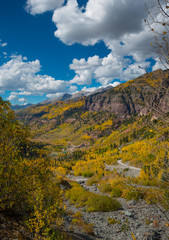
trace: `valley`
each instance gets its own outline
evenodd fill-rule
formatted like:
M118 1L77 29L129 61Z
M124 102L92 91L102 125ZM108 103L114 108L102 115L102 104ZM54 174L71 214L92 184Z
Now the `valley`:
M18 210L25 217L24 223L31 232L30 236L37 236L37 239L48 239L44 237L49 235L51 239L82 239L127 240L134 239L141 240L158 239L167 240L169 233L169 214L168 210L169 204L169 164L168 160L169 138L168 114L169 110L169 84L168 71L158 70L110 89L85 96L71 99L57 99L32 106L16 111L17 120L7 103L2 100L1 118L1 149L5 149L7 158L2 155L4 165L2 172L6 178L3 184L3 194L2 207L18 214ZM6 194L9 190L10 194L9 204L3 205L6 201ZM20 188L18 185L18 181L22 183ZM15 199L15 195L21 197Z
M0 240L169 240L169 0L17 0L0 0Z
M105 239L115 239L120 230L115 223L116 233L113 226L106 221L113 214L118 222L118 217L125 220L121 222L129 221L127 229L119 237L119 239L131 239L131 232L138 239L146 239L146 234L154 236L158 235L165 239L164 232L168 233L165 224L168 220L155 205L161 204L165 209L168 204L168 165L167 158L169 143L169 130L168 123L162 117L166 117L169 111L169 107L168 102L169 98L168 91L169 84L168 79L168 72L159 71L144 75L136 79L111 89L85 97L70 100L58 101L47 104L35 106L19 113L30 124L31 128L35 134L35 141L40 141L45 144L47 149L53 153L54 170L57 175L69 182L75 181L83 187L87 192L83 201L83 197L77 196L72 189L72 194L74 194L74 214L78 211L82 212L82 217L85 222L94 224L94 233L97 237L97 229L101 229L102 233L98 233L98 237ZM103 217L102 221L98 222L95 213L85 213L84 210L78 210L75 206L82 206L88 204L88 191L96 194L109 196L114 198L121 202L123 210L107 213L98 214ZM138 218L126 217L125 213L133 209ZM152 219L146 226L147 219ZM78 220L73 229L78 227ZM158 222L157 226L153 226L154 222ZM95 214L92 220L91 214ZM67 205L68 210L72 207ZM161 182L162 178L167 180Z

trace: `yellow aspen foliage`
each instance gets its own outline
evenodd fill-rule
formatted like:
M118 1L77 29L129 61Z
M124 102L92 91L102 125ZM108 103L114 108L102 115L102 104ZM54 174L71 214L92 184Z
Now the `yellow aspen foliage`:
M61 193L59 188L54 180L52 171L50 170L51 162L46 151L38 145L29 141L28 139L29 133L27 129L17 121L14 113L10 108L10 104L3 101L0 97L0 180L0 210L9 210L24 217L29 227L35 235L35 239L39 239L38 234L40 233L45 236L47 236L51 229L51 225L56 219L61 217L61 207L62 209Z
M105 167L103 163L96 160L91 160L93 161L87 160L89 161L78 161L76 165L73 168L75 176L82 175L85 177L90 177L95 174L101 175L102 173L103 175L104 169Z
M66 174L66 169L62 167L58 167L53 169L54 170L54 174L57 176L62 176L63 178Z
M81 138L85 140L90 140L91 138L92 137L86 134L81 137Z

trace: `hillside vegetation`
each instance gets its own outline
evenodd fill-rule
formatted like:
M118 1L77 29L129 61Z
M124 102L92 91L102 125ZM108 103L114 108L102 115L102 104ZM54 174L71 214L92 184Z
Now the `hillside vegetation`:
M82 175L86 177L94 176L101 179L105 174L104 163L109 164L117 164L117 160L121 159L133 166L141 167L141 174L139 178L132 180L141 185L165 185L168 178L168 165L169 129L167 119L169 111L169 107L168 103L169 97L169 82L168 71L158 70L152 73L147 74L101 93L99 93L78 99L63 101L58 101L42 105L36 105L18 113L20 117L29 123L34 134L34 141L42 142L46 144L46 148L52 151L54 166L63 168L67 171L73 170L75 175Z
M93 173L97 172L94 167L92 161L98 161L105 162L109 164L115 163L118 159L122 158L124 162L130 162L132 165L141 167L146 174L153 176L147 166L154 169L154 174L162 177L165 170L163 165L164 159L168 158L168 148L169 130L168 123L165 119L169 111L168 99L169 83L168 71L158 70L152 73L144 75L136 79L120 85L113 89L110 89L102 93L97 93L93 95L74 100L58 101L50 104L40 105L36 105L23 111L19 112L20 118L29 123L31 129L34 134L34 141L42 142L46 143L47 148L49 148L58 159L63 159L70 160L65 165L73 165L77 161L75 170L86 161L93 167L89 167ZM82 156L78 157L72 156L76 150L82 152ZM163 118L160 117L160 111L163 112ZM88 168L86 162L84 167Z
M45 237L56 234L52 232L51 223L57 219L61 219L62 214L62 200L59 185L56 179L53 178L52 164L47 152L42 145L31 142L28 140L31 136L27 128L22 124L17 121L14 113L10 108L9 103L4 101L0 98L0 180L0 214L3 213L8 216L8 219L15 217L18 221L22 221L22 228L28 229L30 233L28 236L35 239L44 239L48 239ZM21 235L19 239L25 239L25 236L20 233L17 233Z
M0 129L1 168L0 173L2 178L1 187L1 210L16 212L24 216L26 224L32 232L45 237L53 233L50 227L54 220L60 224L63 210L62 198L69 199L70 203L74 204L78 207L84 207L88 211L109 211L121 209L121 204L115 199L120 197L130 200L144 199L149 204L160 204L164 209L168 209L169 203L169 167L168 153L169 145L169 127L168 123L169 111L169 82L168 71L159 70L153 73L145 75L109 90L86 97L37 105L28 108L17 112L17 120L8 103L1 100ZM60 189L60 185L69 175L88 177L87 183L89 186L96 185L101 193L109 195L104 197L86 191L79 185L71 183L72 188L63 193ZM141 169L139 176L135 177L129 174L129 168L118 170L118 163L120 159L129 166L134 166ZM114 170L110 171L105 170L105 164L115 166ZM28 125L31 133L24 127ZM107 201L106 209L102 209Z

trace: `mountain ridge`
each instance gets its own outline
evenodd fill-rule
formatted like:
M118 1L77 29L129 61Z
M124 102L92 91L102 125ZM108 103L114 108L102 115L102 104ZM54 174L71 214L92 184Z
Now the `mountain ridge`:
M76 99L83 97L89 96L92 95L96 93L100 93L112 88L111 84L110 86L104 87L99 88L94 91L86 91L82 90L74 93L72 94L66 93L59 97L53 98L48 99L42 102L38 103L39 104L41 105L54 103L59 101L63 101L67 100Z
M87 142L87 139L91 139L91 143L102 136L109 136L113 130L117 129L124 121L132 121L132 118L144 116L151 113L153 119L158 118L159 115L168 114L169 110L169 82L168 71L157 70L155 72L143 75L138 78L125 83L111 89L109 89L101 93L95 93L89 96L53 102L49 104L37 105L18 111L19 117L21 120L29 124L32 130L36 132L36 137L51 142L63 142L63 138L68 139L63 143L67 145L69 141L74 141L75 146Z
M85 106L86 110L93 111L98 111L102 110L111 112L123 118L129 117L130 115L137 114L144 115L148 113L152 108L160 108L166 111L165 112L169 111L169 107L167 103L169 99L169 95L168 90L169 84L168 71L158 70L152 73L145 74L135 79L120 85L112 89L107 91L102 94L95 94L88 97L85 102ZM158 91L157 89L158 86Z

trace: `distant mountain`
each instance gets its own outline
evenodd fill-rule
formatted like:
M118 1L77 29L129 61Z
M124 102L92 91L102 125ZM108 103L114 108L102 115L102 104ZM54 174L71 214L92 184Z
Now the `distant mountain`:
M112 88L112 86L106 86L108 87L103 87L99 88L94 91L88 92L90 91L80 91L76 93L72 94L72 100L74 98L78 98L86 96L89 96L97 93L101 93L106 91Z
M38 105L42 105L54 103L59 101L63 101L73 99L77 99L83 97L92 95L96 93L100 93L112 88L112 86L106 86L108 87L103 87L99 88L96 90L91 92L87 91L79 91L75 93L71 94L66 93L64 94L60 97L59 97L48 99L40 103L38 103Z
M66 93L60 97L52 98L53 99L48 99L38 104L42 105L49 104L59 101L64 101L72 98L72 95L67 93Z
M25 109L29 107L33 106L33 104L27 104L25 105L12 105L11 108L13 110L18 110Z
M119 85L113 88L111 86L106 88L100 88L93 92L80 91L71 95L67 93L62 96L58 98L49 99L38 104L29 109L33 109L36 113L36 106L38 106L38 113L40 110L39 105L51 106L49 109L62 105L63 104L59 102L65 101L65 104L74 104L74 102L81 101L81 98L83 98L84 104L80 107L85 111L95 112L102 111L106 111L116 115L117 117L124 118L135 114L144 115L148 113L151 109L155 109L159 108L164 110L165 112L169 112L169 74L169 70L164 71L160 70L157 70L152 73L145 74L135 79ZM13 106L13 109L24 109L30 106L32 106L28 104L24 106ZM46 110L44 113L46 114Z
M93 140L105 136L107 136L112 133L112 129L116 129L124 122L136 117L140 118L140 117L148 115L150 112L153 116L153 118L157 118L163 113L169 114L169 71L158 70L152 73L146 74L133 80L129 81L114 88L102 89L97 89L101 92L96 92L88 93L88 96L85 96L86 93L82 91L72 95L66 94L59 99L49 99L51 100L22 110L19 113L22 119L28 122L33 130L36 131L36 136L47 141L51 141L61 143L64 137L78 144L86 141L85 139L81 139L86 132Z

